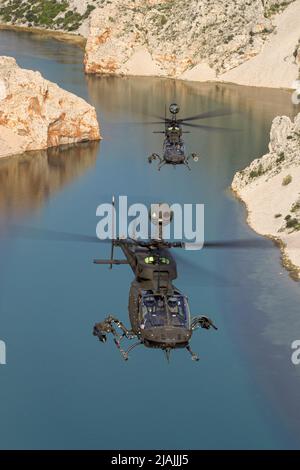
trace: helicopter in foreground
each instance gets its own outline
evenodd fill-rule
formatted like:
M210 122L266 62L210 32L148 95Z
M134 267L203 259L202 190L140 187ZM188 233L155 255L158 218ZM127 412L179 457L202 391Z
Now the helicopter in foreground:
M110 260L95 259L95 264L106 265L130 265L135 277L131 284L129 295L129 317L131 325L130 330L115 316L109 315L101 322L94 325L93 334L98 337L101 342L106 342L108 334L112 334L115 343L123 358L127 360L130 351L139 345L163 350L168 360L173 349L186 348L193 360L198 361L199 357L191 349L189 343L193 333L197 328L210 329L217 329L211 319L203 315L191 318L187 296L174 286L173 282L177 277L177 263L171 253L171 248L186 248L185 242L170 242L163 239L162 234L162 229L164 214L159 212L156 216L159 233L155 238L147 240L141 240L134 238L113 238ZM8 232L10 237L14 236L45 241L90 243L97 244L110 241L105 239L100 239L96 236L56 231L47 229L12 226ZM242 249L257 248L264 249L276 247L276 240L270 241L263 238L251 238L248 239L205 241L203 245L203 249ZM121 347L124 339L138 339L127 351ZM125 259L114 259L114 247L120 247L125 255ZM196 280L203 267L196 265ZM210 277L210 271L204 270L204 275ZM217 276L213 273L214 281L218 280ZM153 212L150 219L153 223ZM184 263L187 264L188 260L184 258Z
M173 103L168 107L171 115L168 119L165 112L165 117L157 116L160 120L160 121L147 122L147 124L164 124L165 128L163 131L154 131L154 133L160 133L165 135L163 146L163 156L153 152L148 158L148 162L151 163L156 160L158 161L158 171L165 165L173 165L174 169L178 165L185 165L190 171L191 169L189 163L191 159L196 162L199 160L199 156L195 152L187 156L186 148L182 135L190 131L185 131L181 128L185 126L212 131L232 131L233 129L218 127L213 127L206 125L195 124L190 122L191 121L227 115L232 113L228 110L211 111L188 117L178 119L177 116L180 110L179 104Z
M110 315L101 322L94 325L93 334L98 337L101 342L106 342L108 334L112 334L114 341L124 360L128 360L128 353L140 344L150 348L158 348L164 351L168 360L172 350L180 348L186 348L193 360L198 361L199 357L191 349L189 343L194 330L200 327L206 329L218 329L207 316L197 316L191 319L189 307L188 298L173 285L173 280L177 279L177 271L176 262L170 253L170 248L184 248L184 242L168 242L162 239L162 231L163 217L160 212L158 220L159 228L159 237L145 241L133 239L113 239L112 244L111 260L95 259L94 264L107 264L111 267L114 265L129 264L136 278L131 283L129 295L129 303L128 307L131 329L127 329L125 325L117 318ZM118 260L113 258L114 247L121 247L126 259ZM121 343L125 338L129 340L138 339L127 351L123 349Z

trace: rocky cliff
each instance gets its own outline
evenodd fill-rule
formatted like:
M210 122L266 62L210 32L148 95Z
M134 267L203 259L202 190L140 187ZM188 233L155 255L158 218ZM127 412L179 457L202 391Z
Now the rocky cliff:
M222 79L222 75L260 53L264 45L275 30L274 14L282 12L291 2L287 1L257 0L231 0L227 2L220 0L175 0L115 0L113 1L103 1L100 7L92 12L90 22L90 32L86 46L85 69L87 73L129 74L136 75L156 75L195 80ZM298 41L298 36L289 53L292 56Z
M39 72L21 69L13 58L7 57L0 57L0 157L22 153L29 150L43 149L59 145L99 139L100 135L95 109L83 100L70 93L63 90L55 84L44 79Z
M300 112L293 122L286 116L275 118L272 125L270 136L269 153L260 158L255 160L246 168L235 175L232 184L232 188L235 192L246 204L248 211L248 221L251 227L259 233L279 240L282 247L284 262L292 271L295 276L299 277L300 269Z
M300 61L299 45L300 33L298 22L300 15L300 0L105 0L4 0L0 0L0 22L12 25L47 28L51 30L68 32L88 37L85 59L85 69L87 73L99 73L133 75L152 75L200 81L217 80L249 85L283 87L291 87L291 82L297 78Z
M287 88L293 88L293 84L296 79L300 77L300 0L296 0L293 4L288 7L285 11L273 18L274 31L268 37L259 54L221 76L221 80L238 84L252 86L268 87Z

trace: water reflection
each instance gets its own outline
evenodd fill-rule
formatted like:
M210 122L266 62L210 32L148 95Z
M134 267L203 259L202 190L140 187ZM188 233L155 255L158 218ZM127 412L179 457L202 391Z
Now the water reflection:
M40 34L23 31L22 32L10 30L1 31L0 54L16 56L16 51L23 56L38 58L57 61L58 63L74 65L75 64L82 64L84 50L79 47L75 47L72 44L55 39L42 33ZM22 39L20 42L20 36Z
M229 109L234 112L230 115L201 120L202 124L238 129L240 132L224 133L193 129L184 137L188 147L204 158L194 171L205 165L205 171L216 176L216 172L221 172L226 175L225 186L230 185L234 172L248 165L250 161L268 151L269 135L272 122L277 115L285 115L293 118L300 109L291 102L291 91L262 88L236 86L228 84L186 82L167 79L140 77L104 77L86 76L89 99L99 110L104 138L113 140L119 139L120 133L126 132L133 141L142 138L144 143L149 142L145 152L161 151L163 136L151 134L153 130L161 130L162 126L156 125L142 125L158 116L164 116L165 106L175 101L181 106L179 117L196 114L213 109Z
M27 152L21 155L0 160L0 217L3 219L15 217L26 214L39 209L48 198L73 180L78 178L86 171L94 165L96 161L99 148L99 142L92 142L63 147L49 148L48 150L34 151Z
M196 111L203 110L221 104L238 112L240 109L244 113L250 113L252 117L260 122L270 121L277 115L286 115L293 118L300 109L291 102L291 91L264 88L248 87L217 83L204 83L177 81L170 79L139 77L109 77L87 76L86 79L90 97L94 104L98 104L115 120L118 116L137 114L144 115L145 120L153 114L159 114L164 115L164 105L180 99L181 114L190 113L192 108ZM228 121L228 116L213 120L211 118L208 122ZM114 94L110 93L113 88Z

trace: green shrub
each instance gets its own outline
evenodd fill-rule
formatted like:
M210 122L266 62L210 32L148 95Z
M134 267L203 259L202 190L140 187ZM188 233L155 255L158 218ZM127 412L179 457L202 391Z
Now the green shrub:
M281 163L283 160L284 162L285 156L284 152L281 152L276 160L276 163Z
M84 19L88 18L90 14L90 13L97 7L91 4L89 4L88 3L87 8L85 12L82 17Z
M35 26L43 26L50 27L55 24L55 18L61 13L65 12L69 6L69 0L64 0L60 1L56 0L29 0L23 3L18 0L11 0L0 9L0 15L4 21L25 22L34 23Z
M165 25L167 23L167 19L163 14L160 19L160 22L161 26Z
M292 212L298 212L296 211L300 210L300 201L295 202L292 206L291 211Z
M300 224L297 218L290 218L286 223L286 227L289 228L293 228L297 230L299 230L300 228Z
M274 218L278 218L282 217L282 214L278 213L274 215Z
M258 168L257 170L253 170L251 171L249 176L251 177L249 178L254 178L260 176L264 174L264 172L262 164L259 164Z
M95 5L88 4L85 13L82 15L73 10L69 10L70 7L69 0L28 0L22 3L18 0L11 0L0 8L0 15L5 22L27 22L36 26L41 26L49 28L58 27L71 31L78 29L82 23L82 21L88 17L92 11L96 8ZM58 16L63 14L65 16Z
M292 176L291 175L287 175L283 178L282 185L285 186L286 186L291 183L292 179Z

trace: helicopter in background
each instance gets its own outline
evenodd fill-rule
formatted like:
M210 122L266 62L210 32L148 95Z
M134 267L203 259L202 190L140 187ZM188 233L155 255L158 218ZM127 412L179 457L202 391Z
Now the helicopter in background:
M191 159L195 162L199 161L199 157L195 152L187 156L186 149L182 134L189 133L189 131L185 131L181 128L185 126L212 131L231 131L235 129L217 127L213 127L205 125L190 123L190 121L222 116L231 114L231 111L227 110L211 111L188 117L179 119L177 118L180 108L177 103L173 103L168 107L171 115L168 119L165 112L165 117L156 116L161 120L159 121L147 122L147 124L164 124L166 128L162 131L154 131L154 133L160 133L165 135L163 146L163 153L161 157L158 153L153 153L147 158L150 165L153 161L158 160L158 171L165 165L173 165L174 169L178 165L185 165L190 170L189 162Z

